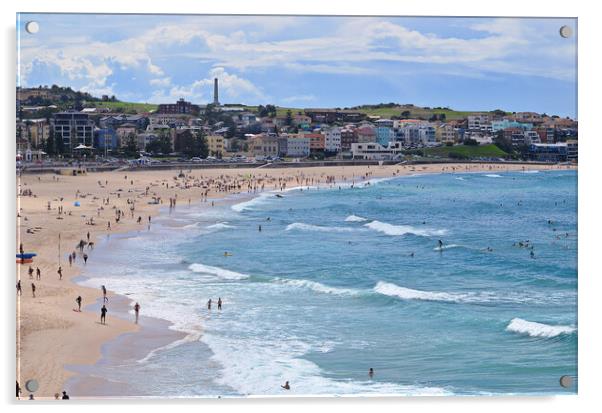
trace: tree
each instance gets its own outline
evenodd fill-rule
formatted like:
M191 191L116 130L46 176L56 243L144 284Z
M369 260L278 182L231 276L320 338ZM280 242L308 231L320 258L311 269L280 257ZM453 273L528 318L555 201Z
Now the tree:
M44 151L50 156L52 156L56 154L55 141L55 137L53 134L49 134L49 135L48 139L44 142Z
M204 135L201 131L194 133L188 129L180 134L179 144L179 148L182 153L188 157L197 157L206 158L209 153L208 146Z
M468 138L464 140L464 145L471 146L478 146L479 144L477 140L470 138Z
M403 119L407 119L411 117L411 112L407 110L406 110L402 112L401 113L401 118Z
M138 149L136 139L136 135L133 133L129 133L126 138L126 145L124 149L124 154L128 157L133 157L138 155Z
M504 134L503 130L501 130L497 132L496 136L493 140L493 142L497 147L506 152L510 154L511 154L515 151L514 150L511 139L504 136Z
M288 126L291 126L293 122L292 114L291 110L288 110L286 114L285 124Z

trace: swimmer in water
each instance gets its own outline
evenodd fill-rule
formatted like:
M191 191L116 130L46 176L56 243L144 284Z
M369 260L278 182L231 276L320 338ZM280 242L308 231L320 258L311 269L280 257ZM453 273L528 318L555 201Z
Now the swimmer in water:
M286 390L290 390L290 388L289 381L286 381L284 385L281 385L282 388Z
M438 244L440 251L443 247L443 243L442 240L438 240Z

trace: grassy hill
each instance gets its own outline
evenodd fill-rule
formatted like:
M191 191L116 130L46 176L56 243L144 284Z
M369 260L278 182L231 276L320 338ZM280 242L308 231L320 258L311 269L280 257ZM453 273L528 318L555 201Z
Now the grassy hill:
M86 107L108 108L112 111L122 111L125 113L133 113L150 112L156 110L158 105L146 103L124 102L116 101L118 102L106 101L100 101L98 102L91 102L86 104Z
M508 156L508 154L494 144L490 144L486 145L478 145L480 146L466 145L446 146L431 148L427 148L423 150L415 150L408 152L411 154L415 154L430 157L436 157L447 158L451 157L460 158L478 158L482 157L493 158L502 158Z

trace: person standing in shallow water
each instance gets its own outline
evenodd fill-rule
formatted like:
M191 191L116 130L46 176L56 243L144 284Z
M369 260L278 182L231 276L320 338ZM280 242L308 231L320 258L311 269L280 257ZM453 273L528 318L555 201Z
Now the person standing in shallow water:
M101 324L105 325L106 323L106 314L108 311L104 303L101 309L101 320L100 318Z
M220 296L218 299L217 306L218 306L218 310L220 310L221 312L222 306L222 301Z
M207 309L210 310L211 310L212 300L213 299L209 299L207 303Z
M135 305L134 304L135 318L135 324L138 324L139 316L139 311L141 307L139 303L137 301Z

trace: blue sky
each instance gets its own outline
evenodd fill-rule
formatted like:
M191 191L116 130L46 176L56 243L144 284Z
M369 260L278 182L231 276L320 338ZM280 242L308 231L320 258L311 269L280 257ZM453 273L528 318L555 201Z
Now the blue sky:
M53 14L22 14L18 16L19 62L20 86L65 85L97 95L116 95L120 100L158 103L171 102L181 97L196 103L206 103L212 100L212 78L220 79L220 99L222 103L271 104L299 107L343 107L384 102L411 103L422 106L445 106L459 110L487 110L532 111L576 117L576 36L566 39L559 36L559 28L565 24L577 30L575 19L535 19L379 17L207 16ZM24 24L32 19L40 23L39 33L32 35L23 30Z

